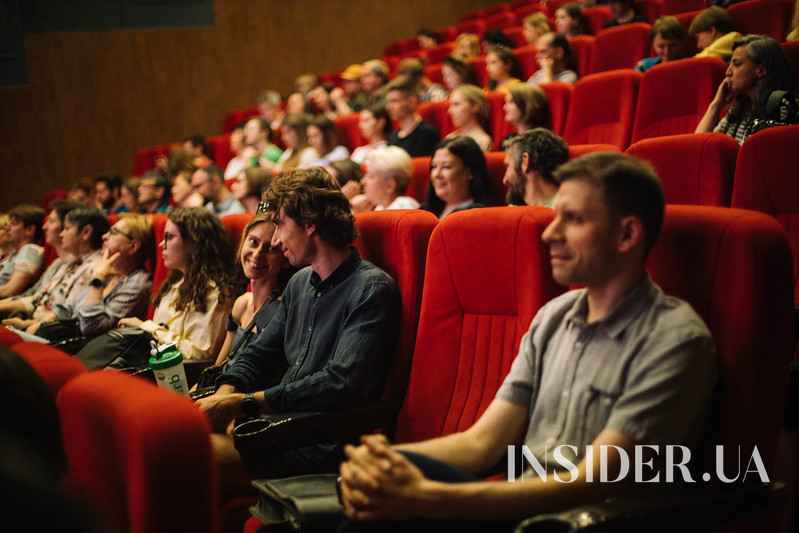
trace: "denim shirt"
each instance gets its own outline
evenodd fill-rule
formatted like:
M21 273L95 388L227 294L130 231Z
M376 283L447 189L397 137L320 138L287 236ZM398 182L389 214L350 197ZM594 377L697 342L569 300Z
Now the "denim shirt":
M400 304L396 285L392 278L374 265L362 259L357 249L353 247L349 256L325 281L308 266L293 276L284 292L280 308L277 314L254 342L241 352L227 371L218 378L217 385L228 384L242 392L262 390L282 367L289 366L279 384L265 390L265 398L270 407L279 412L316 409L330 410L345 409L379 398L393 357L396 351Z

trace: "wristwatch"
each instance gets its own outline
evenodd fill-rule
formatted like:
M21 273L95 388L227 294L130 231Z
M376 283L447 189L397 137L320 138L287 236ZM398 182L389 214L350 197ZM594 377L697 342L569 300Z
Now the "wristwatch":
M90 281L89 285L92 287L97 288L103 288L106 286L106 282L98 278L94 278Z
M244 414L249 417L258 417L260 414L260 409L257 401L255 400L253 392L247 392L244 397L241 404L241 409Z

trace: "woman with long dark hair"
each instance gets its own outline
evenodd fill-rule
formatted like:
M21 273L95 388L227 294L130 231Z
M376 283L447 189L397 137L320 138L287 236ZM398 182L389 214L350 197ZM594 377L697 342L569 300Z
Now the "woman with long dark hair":
M768 125L767 121L772 120L781 123L797 123L799 106L794 87L792 72L781 46L771 37L759 35L749 35L733 43L733 54L725 78L719 86L716 94L696 129L696 133L714 131L724 133L733 137L740 143L744 142L749 135ZM729 105L728 112L722 120L717 123L720 110Z

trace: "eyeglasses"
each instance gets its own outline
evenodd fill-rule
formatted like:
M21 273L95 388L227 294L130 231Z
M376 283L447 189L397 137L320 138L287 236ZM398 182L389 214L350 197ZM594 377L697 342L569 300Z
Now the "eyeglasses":
M133 241L134 237L126 233L119 230L115 227L111 227L108 232L110 236L121 235Z
M259 203L256 210L256 214L267 213L273 211L270 208L269 204L265 202L259 202Z
M163 239L165 243L167 243L174 238L178 236L178 234L174 234L167 232L164 233L164 237Z

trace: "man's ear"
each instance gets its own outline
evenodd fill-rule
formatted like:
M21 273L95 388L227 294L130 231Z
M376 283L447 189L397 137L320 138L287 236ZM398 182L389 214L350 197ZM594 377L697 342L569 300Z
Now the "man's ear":
M644 236L644 230L642 222L637 216L629 216L623 218L619 223L620 231L618 249L621 252L627 252L639 244L643 242Z
M565 53L563 48L558 46L554 46L553 48L555 53L555 57L559 60L563 60Z
M310 237L314 235L316 232L316 228L315 224L306 224L305 229L306 234Z
M524 174L526 174L529 170L530 164L530 160L529 153L525 152L523 153L522 154L521 165L521 169Z

